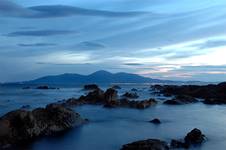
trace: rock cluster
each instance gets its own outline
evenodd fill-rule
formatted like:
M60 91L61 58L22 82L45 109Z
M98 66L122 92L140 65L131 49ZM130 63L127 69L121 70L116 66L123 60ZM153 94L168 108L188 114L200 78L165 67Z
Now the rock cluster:
M68 108L62 107L64 106L53 104L51 104L46 106L46 108L39 108L32 110L34 111L29 111L21 109L9 112L2 117L0 119L0 149L3 148L9 147L15 145L25 143L28 141L32 140L37 137L45 135L51 135L57 132L59 132L64 131L73 127L76 126L83 124L85 120L81 118L79 114L75 112Z
M188 96L196 98L204 99L204 103L207 104L226 104L226 82L222 82L222 83L214 85L214 84L205 85L201 86L195 85L186 85L180 86L170 85L160 86L162 85L155 86L153 86L151 87L159 91L159 93L161 93L165 95L181 95ZM176 100L175 104L177 102Z
M164 104L173 105L177 105L188 104L197 102L199 101L195 98L190 96L182 95L176 95L178 96L174 96L176 97L170 100L165 101Z

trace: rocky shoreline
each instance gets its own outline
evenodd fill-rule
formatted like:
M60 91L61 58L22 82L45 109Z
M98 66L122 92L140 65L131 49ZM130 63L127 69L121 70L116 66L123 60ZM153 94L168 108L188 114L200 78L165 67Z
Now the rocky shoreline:
M139 97L135 89L131 90L133 93L127 92L119 97L117 89L122 89L118 86L115 86L104 91L94 84L84 86L84 90L88 91L88 93L77 98L72 98L47 105L45 108L37 108L33 110L29 109L29 105L26 105L17 110L9 112L0 118L0 149L9 147L31 141L38 137L52 135L56 133L65 131L74 127L79 126L87 122L89 119L84 119L77 113L72 110L71 107L86 105L99 105L106 108L121 108L144 109L154 106L158 103L155 99L139 100L133 100ZM157 85L150 87L158 94L162 94L166 96L171 96L172 98L163 102L166 105L180 105L194 103L201 101L206 104L226 104L226 83L221 83L217 85L194 86L192 85L175 86L167 85ZM170 144L159 139L151 139L139 141L124 145L120 150L163 150L181 148L187 149L193 145L202 144L205 139L205 137L200 130L195 128L185 136L185 138L181 140L172 139ZM148 122L158 125L162 123L158 118L155 118Z

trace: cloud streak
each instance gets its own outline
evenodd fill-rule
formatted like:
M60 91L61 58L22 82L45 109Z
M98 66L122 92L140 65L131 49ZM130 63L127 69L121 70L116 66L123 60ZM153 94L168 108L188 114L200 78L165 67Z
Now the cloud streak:
M31 30L27 31L18 31L9 33L4 36L12 37L27 36L34 36L38 37L43 36L52 36L61 35L65 35L77 33L77 32L69 30Z

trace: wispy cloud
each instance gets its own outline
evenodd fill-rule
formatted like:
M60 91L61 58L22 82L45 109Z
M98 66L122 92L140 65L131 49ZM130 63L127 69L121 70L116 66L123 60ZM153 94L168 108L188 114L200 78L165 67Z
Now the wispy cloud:
M32 44L18 44L18 46L23 47L42 47L51 46L55 46L58 44L50 43L34 43Z
M64 35L77 33L76 31L66 30L31 30L27 31L20 31L12 32L5 35L11 37L26 36L49 36Z

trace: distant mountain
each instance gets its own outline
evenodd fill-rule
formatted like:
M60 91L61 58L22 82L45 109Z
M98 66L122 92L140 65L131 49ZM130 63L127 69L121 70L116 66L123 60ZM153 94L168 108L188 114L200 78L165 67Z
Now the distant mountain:
M176 83L175 81L163 80L149 78L141 76L134 74L126 73L120 72L122 73L115 73L115 74L105 71L100 70L89 75L71 74L64 74L51 76L47 76L39 78L34 80L22 82L22 84L79 84L98 83Z

